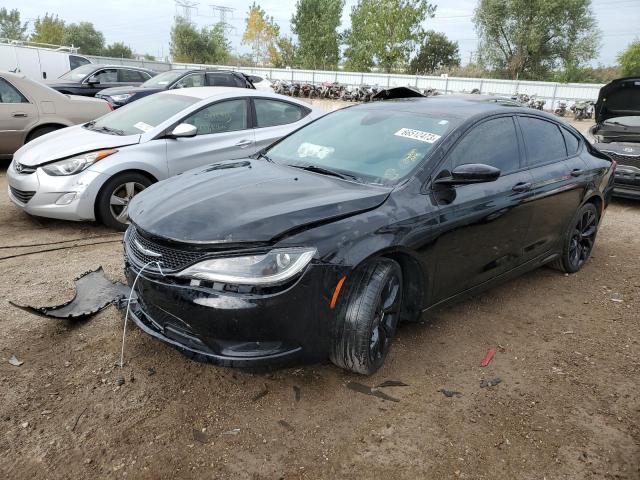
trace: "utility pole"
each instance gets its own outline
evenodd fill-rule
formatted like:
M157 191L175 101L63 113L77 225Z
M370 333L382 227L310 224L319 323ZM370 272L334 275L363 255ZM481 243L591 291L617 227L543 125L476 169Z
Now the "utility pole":
M233 11L235 11L235 8L217 5L210 5L213 11L213 16L219 18L219 23L223 27L224 31L227 36L233 32L237 29L227 21L229 13L233 18Z
M191 0L175 0L176 12L176 16L179 16L185 19L188 23L192 23L192 11L198 9L196 8L199 3Z

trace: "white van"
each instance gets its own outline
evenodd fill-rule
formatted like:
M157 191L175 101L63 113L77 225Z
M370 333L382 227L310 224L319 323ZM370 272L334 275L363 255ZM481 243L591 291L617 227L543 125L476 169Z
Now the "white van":
M0 41L0 70L21 74L35 81L40 81L56 79L63 74L82 65L92 63L88 59L76 53L77 49L69 47L50 46L46 48L36 46L27 42Z

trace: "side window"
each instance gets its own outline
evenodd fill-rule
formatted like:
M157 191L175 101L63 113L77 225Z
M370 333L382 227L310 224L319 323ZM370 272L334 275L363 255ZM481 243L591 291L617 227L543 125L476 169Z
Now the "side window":
M515 126L512 117L502 117L486 121L472 128L454 148L449 157L449 164L452 169L463 164L479 163L489 165L500 169L502 174L510 173L520 168L520 154Z
M217 86L236 87L237 85L233 75L228 73L207 73L207 80L209 86Z
M148 78L142 74L143 73L135 70L120 69L118 73L119 77L118 82L144 82Z
M575 135L564 128L560 128L565 139L566 146L568 155L571 156L575 155L579 151L580 143L578 139Z
M70 69L72 70L80 66L91 63L89 61L89 60L83 57L78 56L74 55L69 55Z
M117 69L104 69L96 72L91 76L96 78L100 84L107 83L117 83L118 79Z
M29 103L27 99L12 85L8 82L2 78L0 78L0 103L9 103L13 104L20 103Z
M204 78L204 74L194 73L196 74L190 74L183 78L176 84L176 88L180 88L199 87L205 86Z
M246 100L242 99L230 100L216 103L197 112L184 120L184 122L193 125L197 128L197 135L203 135L242 130L247 128L247 107Z
M234 76L234 78L235 86L241 88L248 88L249 86L249 82L242 77L238 76Z
M519 117L519 121L522 131L527 151L528 165L531 167L566 158L567 152L565 145L565 141L559 127L554 123L543 120L530 117Z
M257 128L281 125L297 122L308 114L308 110L290 103L276 100L264 99L257 98L253 100L256 113Z

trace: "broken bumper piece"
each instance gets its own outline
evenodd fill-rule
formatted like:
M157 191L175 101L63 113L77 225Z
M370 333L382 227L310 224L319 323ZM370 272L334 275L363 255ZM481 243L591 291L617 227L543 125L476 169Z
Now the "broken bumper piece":
M13 306L34 314L41 316L63 319L78 320L85 319L97 313L111 304L120 304L129 296L130 288L122 283L110 281L104 274L102 266L95 270L87 272L75 279L76 292L72 300L58 305L43 307L35 307L27 305L20 305L10 301Z
M284 366L295 363L328 359L329 331L334 312L330 307L331 294L339 277L335 266L310 265L301 277L281 291L264 294L244 294L176 283L175 279L144 270L138 277L129 315L143 331L197 360L234 367ZM139 271L128 264L125 273L131 286Z

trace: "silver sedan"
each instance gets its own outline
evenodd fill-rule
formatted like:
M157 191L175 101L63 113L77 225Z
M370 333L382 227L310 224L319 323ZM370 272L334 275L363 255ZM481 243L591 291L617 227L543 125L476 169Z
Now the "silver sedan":
M325 113L301 101L268 92L220 87L204 87L167 91L146 97L91 122L50 133L32 141L18 150L7 172L10 199L28 214L70 220L97 220L113 228L124 230L128 219L128 204L132 197L153 183L194 168L223 160L245 157L253 154L294 130L321 116Z

